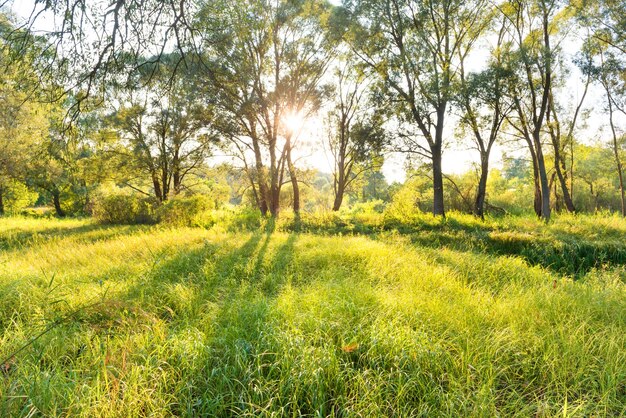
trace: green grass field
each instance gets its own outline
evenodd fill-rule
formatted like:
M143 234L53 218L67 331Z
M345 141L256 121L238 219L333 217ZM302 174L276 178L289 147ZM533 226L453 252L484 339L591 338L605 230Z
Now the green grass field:
M331 221L304 219L297 227L287 218L271 230L238 231L218 225L210 229L149 226L100 226L88 220L0 218L0 362L0 416L302 416L540 416L626 416L626 221L613 217L562 217L546 227L531 218L493 219L484 224L464 215L452 215L444 222L426 216L398 226L374 216Z

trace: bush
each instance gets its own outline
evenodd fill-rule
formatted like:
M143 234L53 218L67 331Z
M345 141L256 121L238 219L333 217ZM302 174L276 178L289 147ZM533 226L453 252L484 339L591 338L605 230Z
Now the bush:
M101 194L94 199L93 206L93 217L98 221L102 223L113 224L141 224L154 223L154 216L156 203L154 199L142 197L134 194L119 192L108 194Z
M194 195L189 197L177 197L168 201L157 210L157 217L158 221L169 225L180 226L197 226L210 227L215 223L215 219L209 211L214 205L212 201L209 197L202 195Z
M9 180L4 186L4 204L6 212L15 214L34 204L37 199L38 195L37 193L32 191L24 184L15 180Z

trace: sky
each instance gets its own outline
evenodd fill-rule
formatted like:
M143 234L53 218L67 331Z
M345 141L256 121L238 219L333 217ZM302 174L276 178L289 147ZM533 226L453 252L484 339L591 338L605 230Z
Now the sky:
M303 122L302 131L298 140L307 143L300 155L296 156L304 165L328 173L332 171L332 158L322 145L324 140L323 114ZM451 115L448 119L444 142L448 143L443 154L443 172L450 174L459 174L471 168L472 164L478 162L478 152L471 148L471 141L461 141L454 135L455 117ZM599 140L607 141L605 125L607 117L604 110L604 94L598 86L591 85L584 107L590 109L590 115L586 122L586 127L579 128L577 137L585 142L591 142ZM575 107L584 89L581 74L572 63L571 72L565 87L559 92L558 100L568 109ZM397 153L386 154L383 172L388 182L405 181L405 156ZM516 144L512 146L497 144L492 151L491 167L501 167L503 153L519 156L525 156L526 152L523 146ZM487 62L487 49L484 45L476 50L469 59L467 66L470 71L479 71ZM14 0L8 4L17 17L25 18L29 16L34 4L34 0ZM570 63L580 41L573 36L565 43L563 48L566 62ZM55 27L54 17L49 13L38 20L36 29L46 31ZM617 121L623 125L626 121ZM337 0L330 0L337 5ZM220 161L219 156L214 161Z

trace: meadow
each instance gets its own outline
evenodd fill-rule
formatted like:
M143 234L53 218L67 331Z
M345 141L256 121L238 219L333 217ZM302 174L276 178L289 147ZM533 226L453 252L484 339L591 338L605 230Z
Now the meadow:
M450 214L445 221L424 214L402 220L373 213L348 213L284 218L275 223L245 220L216 221L207 227L141 226L104 226L87 219L0 218L0 416L82 416L86 417L193 416L329 416L341 417L402 416L538 416L625 416L626 408L626 221L614 216L560 216L547 226L532 217L503 217L482 222L466 215Z

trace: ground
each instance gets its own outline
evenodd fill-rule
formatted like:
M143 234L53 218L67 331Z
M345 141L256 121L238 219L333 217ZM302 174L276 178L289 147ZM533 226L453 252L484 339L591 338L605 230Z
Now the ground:
M625 416L626 412L626 221L613 217L563 217L547 227L532 219L495 220L482 223L460 215L443 222L431 218L392 228L376 222L354 229L363 220L340 222L324 231L324 224L280 225L247 231L216 225L211 228L168 228L160 226L100 226L89 220L6 218L0 220L0 416L289 416Z

